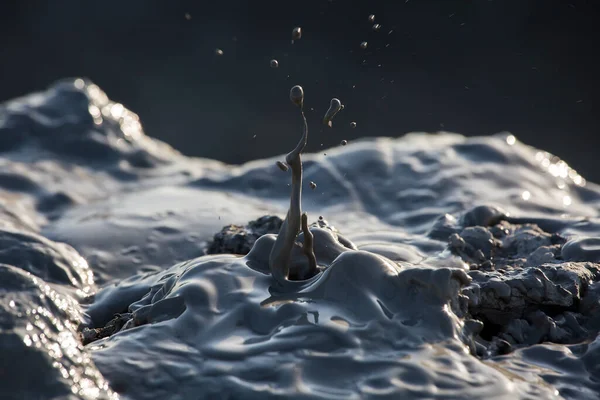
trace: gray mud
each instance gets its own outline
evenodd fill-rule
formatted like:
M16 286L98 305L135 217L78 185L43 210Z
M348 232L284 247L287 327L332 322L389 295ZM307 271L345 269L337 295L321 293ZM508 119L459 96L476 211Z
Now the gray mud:
M403 137L360 140L316 154L302 154L303 181L297 181L297 161L286 159L290 170L282 171L276 162L281 156L233 167L213 160L186 158L166 145L144 135L136 115L108 99L96 85L78 80L60 82L45 91L0 106L0 390L8 398L154 399L159 398L407 398L596 399L600 390L600 224L600 188L581 177L560 159L508 138L507 134L469 139L457 134L410 134ZM313 180L319 187L304 191L301 206L289 198ZM290 122L290 149L300 137L296 120ZM276 245L289 225L284 246ZM286 259L285 270L276 261Z

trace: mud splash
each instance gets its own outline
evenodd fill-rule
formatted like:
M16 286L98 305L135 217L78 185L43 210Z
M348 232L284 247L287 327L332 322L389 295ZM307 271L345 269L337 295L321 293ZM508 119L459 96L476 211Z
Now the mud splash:
M18 397L42 395L51 398L127 398L133 399L226 397L235 398L597 398L600 375L597 334L600 327L598 253L600 189L553 156L521 144L511 135L467 139L457 134L411 134L399 139L358 140L320 154L303 154L304 180L318 182L318 188L306 192L300 209L301 180L297 180L300 158L285 160L291 171L283 173L272 158L234 167L210 160L188 158L144 135L136 115L108 99L97 86L79 79L59 83L47 90L0 106L0 216L1 331L4 354L16 354L2 360L2 391ZM222 232L218 253L246 242L248 254L208 254L217 232L230 223L237 226L235 234L255 233L249 242ZM288 214L280 235L261 217ZM327 218L310 221L302 211Z

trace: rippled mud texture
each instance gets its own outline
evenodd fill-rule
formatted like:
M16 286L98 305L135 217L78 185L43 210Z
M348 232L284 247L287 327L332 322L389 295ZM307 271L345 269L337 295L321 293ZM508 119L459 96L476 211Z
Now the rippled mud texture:
M108 99L98 87L82 80L66 80L41 93L0 105L0 331L2 347L0 392L12 398L112 398L150 399L163 398L549 398L596 399L600 390L599 297L600 187L590 183L553 155L525 146L509 134L469 139L457 134L410 134L403 137L360 140L316 154L302 154L304 184L318 182L316 190L306 190L294 219L286 285L276 284L271 274L270 254L279 236L276 222L289 212L292 171L283 172L276 162L280 156L233 167L211 160L186 158L168 146L145 136L136 115ZM307 278L298 272L311 270L311 261L305 251L310 231L317 273ZM290 148L298 139L293 119L290 124Z

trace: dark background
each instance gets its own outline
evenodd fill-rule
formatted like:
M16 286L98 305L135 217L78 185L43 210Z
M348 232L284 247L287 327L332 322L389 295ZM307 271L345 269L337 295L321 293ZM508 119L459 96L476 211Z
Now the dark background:
M214 158L233 163L285 153L294 145L300 133L298 111L288 100L289 89L296 84L304 86L311 133L309 151L338 144L340 140L369 136L398 136L410 131L448 130L469 135L484 135L510 130L519 140L559 155L587 178L600 182L596 161L599 147L597 98L600 45L594 35L600 21L595 0L387 0L312 0L112 1L55 0L51 1L14 1L0 4L0 102L45 87L58 78L81 75L95 81L112 98L139 114L147 134L168 142L185 154ZM333 130L319 123L332 97L338 97L347 107L335 118ZM303 27L303 39L291 45L291 31L296 26ZM367 18L372 12L383 28L374 33ZM271 57L280 61L278 70L268 67ZM360 50L359 43L369 41L368 50ZM350 130L349 121L356 121L359 127ZM221 57L215 54L216 47L225 51Z

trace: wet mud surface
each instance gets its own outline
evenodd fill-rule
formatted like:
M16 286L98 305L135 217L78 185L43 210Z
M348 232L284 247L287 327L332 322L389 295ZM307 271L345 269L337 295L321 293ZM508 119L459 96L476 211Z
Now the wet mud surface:
M285 158L286 172L276 165L281 156L233 167L208 159L187 158L166 145L144 135L136 114L109 100L97 86L81 80L70 80L0 106L0 301L1 390L14 398L176 398L418 398L595 399L600 391L600 219L600 188L579 175L557 157L522 144L508 134L468 139L458 134L410 134L403 137L360 140L319 153ZM296 110L290 117L290 150L303 134Z

